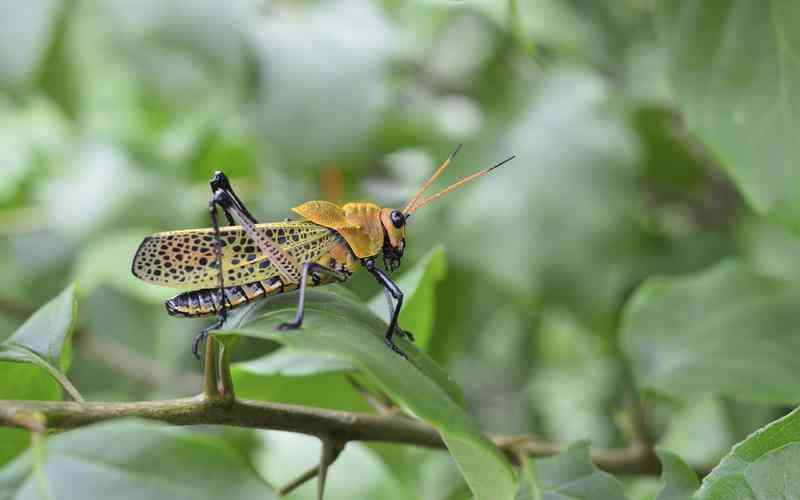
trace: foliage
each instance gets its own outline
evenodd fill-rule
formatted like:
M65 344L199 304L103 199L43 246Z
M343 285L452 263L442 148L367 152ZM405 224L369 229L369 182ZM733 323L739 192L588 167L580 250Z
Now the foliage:
M75 319L75 289L74 284L63 291L60 295L42 307L12 335L0 344L0 365L3 375L0 385L0 398L26 400L57 400L61 398L61 384L69 384L64 374L69 367L71 346L70 339ZM0 463L6 462L24 450L27 444L25 433L16 429L0 429Z
M652 1L594 2L583 0L446 1L333 0L329 2L38 0L0 5L0 128L0 398L19 400L152 400L198 393L202 368L188 352L189 339L207 322L169 318L160 304L172 291L146 285L130 275L130 260L143 236L156 231L207 226L207 180L214 169L225 169L242 198L260 220L282 220L292 207L310 199L370 200L399 208L458 142L465 145L442 183L514 153L515 161L414 215L407 228L408 248L398 280L407 297L400 322L417 341L397 340L411 360L406 362L383 347L387 301L368 274L310 294L307 322L298 332L278 333L273 326L293 313L296 295L281 296L239 310L216 336L228 343L237 397L346 411L395 412L430 423L441 433L450 453L420 447L350 442L330 470L326 498L453 499L515 498L564 498L695 499L779 497L797 492L798 434L797 303L800 299L800 176L796 173L800 8L787 0ZM189 428L133 420L108 422L54 435L0 428L0 498L56 497L188 497L267 498L319 459L318 442L271 431ZM662 480L643 482L601 471L605 449L624 454L643 445L653 453L633 457L663 463ZM487 436L526 434L543 443L574 443L555 457L525 456L523 445L499 449ZM315 498L310 483L289 494L290 499Z
M800 151L792 131L798 106L800 70L798 63L800 39L793 27L800 14L800 7L789 2L776 2L767 8L757 2L745 0L700 4L687 1L658 2L656 19L667 54L667 70L686 116L689 128L714 151L755 210L800 230L800 190L794 170L794 159Z
M690 499L699 486L699 482L695 473L680 457L665 449L656 450L663 467L662 478L664 485L655 500L685 500Z
M90 497L141 498L176 498L189 499L218 498L222 495L229 495L233 498L255 497L269 499L276 498L270 487L258 476L238 450L219 436L212 436L147 422L119 420L115 422L103 423L48 439L41 460L32 452L26 453L0 473L0 498L56 498L77 499ZM216 477L207 473L210 467L230 481L218 481ZM113 454L108 451L109 443L113 443Z
M589 455L589 441L581 441L572 445L557 456L539 460L536 466L537 473L541 479L542 500L556 500L564 498L575 498L579 499L602 498L613 500L625 499L620 482L610 475L598 470L591 462Z

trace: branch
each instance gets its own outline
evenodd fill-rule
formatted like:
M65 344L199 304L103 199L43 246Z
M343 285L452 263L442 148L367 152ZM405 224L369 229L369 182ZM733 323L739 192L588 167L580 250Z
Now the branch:
M219 400L207 400L199 397L159 401L112 403L94 403L19 401L0 401L0 426L21 427L18 415L40 414L45 417L48 427L58 429L71 429L114 418L136 417L154 420L176 425L224 425L285 431L310 435L323 439L334 439L342 443L350 441L389 442L432 448L444 449L445 445L435 428L426 423L397 415L382 416L360 413L328 410L301 406L242 400L226 402ZM600 468L611 473L659 475L661 465L649 459L639 446L616 450L597 450L592 455L593 462ZM563 447L557 444L539 441L531 437L495 437L494 441L513 463L519 462L515 452L520 450L534 457L550 456L559 453ZM703 477L709 472L711 466L698 468L697 473Z

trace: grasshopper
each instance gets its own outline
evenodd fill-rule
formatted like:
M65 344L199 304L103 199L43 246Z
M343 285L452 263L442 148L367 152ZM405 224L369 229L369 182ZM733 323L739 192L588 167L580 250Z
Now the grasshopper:
M432 195L422 198L423 194L445 170L459 151L460 145L421 187L402 210L383 208L369 202L350 202L341 206L325 201L310 201L291 209L303 219L259 224L234 191L226 175L220 171L215 172L210 182L212 195L208 206L212 228L162 232L146 237L139 246L132 263L132 273L143 281L184 291L165 302L169 315L187 317L217 316L217 322L200 332L193 340L192 351L199 358L199 347L210 331L220 328L226 320L228 311L263 297L299 290L295 320L278 325L280 330L293 330L302 326L306 289L335 282L344 282L362 267L372 274L385 291L391 319L384 337L387 346L402 357L407 355L392 341L395 334L413 339L413 335L399 328L398 318L403 302L403 293L387 273L376 265L376 258L381 254L386 271L393 272L399 267L405 248L405 228L411 216L421 207L512 160L512 156L493 166L470 175ZM225 214L229 225L220 227L217 207Z

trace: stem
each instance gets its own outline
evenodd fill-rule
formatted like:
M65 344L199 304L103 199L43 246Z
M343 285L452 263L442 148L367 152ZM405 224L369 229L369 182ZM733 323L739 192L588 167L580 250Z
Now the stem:
M222 425L286 431L322 437L333 436L341 443L352 441L389 442L443 449L445 445L435 428L424 422L400 416L382 416L255 401L237 400L223 404L219 399L211 400L202 395L194 398L157 401L114 403L95 403L20 401L0 401L0 426L26 428L19 423L19 414L40 414L45 417L48 427L58 429L71 429L110 419L129 417L146 418L176 425ZM661 469L658 462L650 460L649 454L643 454L641 446L633 446L623 449L599 450L593 451L592 458L598 467L612 473L659 475ZM531 437L495 437L494 442L514 463L518 462L513 450L520 450L533 457L548 456L561 452L562 447L558 444L539 441ZM703 466L695 471L701 476L707 475L712 466Z
M42 431L30 431L30 439L33 459L34 471L34 475L36 480L37 488L40 498L47 499L54 498L50 494L46 477L44 471L45 462L44 435Z
M215 349L214 340L210 334L206 338L206 346L204 358L203 394L204 398L209 401L212 401L220 399L220 397L217 386L217 379L215 367Z
M525 453L519 450L514 449L513 452L517 458L520 468L520 482L526 484L529 492L527 492L529 500L542 500L535 474L534 466L531 462L530 457Z
M49 365L43 366L51 375L62 387L70 396L74 401L79 402L84 402L83 397L77 389L65 375L60 372Z
M10 347L19 352L25 354L25 361L37 366L47 372L70 396L75 402L83 402L84 400L82 396L74 385L69 381L67 377L56 368L46 361L38 354L29 348L19 344L13 343Z

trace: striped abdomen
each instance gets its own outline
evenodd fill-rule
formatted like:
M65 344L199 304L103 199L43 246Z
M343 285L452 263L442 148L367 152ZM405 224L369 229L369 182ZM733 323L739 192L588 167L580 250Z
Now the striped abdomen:
M194 317L208 316L218 314L221 310L220 292L217 288L185 292L170 299L165 303L168 313L173 316ZM268 279L239 286L224 287L224 291L227 308L232 309L255 300L266 296L293 290L298 287L293 284L284 286L279 277L273 277Z

